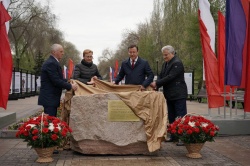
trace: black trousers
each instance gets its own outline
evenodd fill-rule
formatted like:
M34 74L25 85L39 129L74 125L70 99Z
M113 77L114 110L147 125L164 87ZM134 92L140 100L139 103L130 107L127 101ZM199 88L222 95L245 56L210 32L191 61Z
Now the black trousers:
M44 108L44 113L48 114L48 115L56 117L57 115L57 107L53 107L43 106Z
M168 119L170 124L174 122L177 117L182 117L186 115L187 113L186 99L184 98L185 99L171 100L167 100L168 114Z

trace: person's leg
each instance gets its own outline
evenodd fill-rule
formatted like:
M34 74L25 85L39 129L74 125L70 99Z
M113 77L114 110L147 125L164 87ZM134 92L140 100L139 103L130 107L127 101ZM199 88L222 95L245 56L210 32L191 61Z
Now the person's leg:
M175 120L175 112L174 105L174 101L167 100L168 115L169 124L173 123ZM168 139L166 139L166 142L173 142L175 138L174 139L173 135L170 135Z
M174 122L176 117L175 108L175 101L173 101L167 100L168 115L169 124L173 123Z
M175 103L175 107L176 117L182 117L186 115L187 113L186 99L178 99L180 100L176 100Z
M241 102L243 108L244 110L244 102Z
M182 117L186 115L187 114L186 99L180 99L175 101L175 105L176 117ZM184 146L184 143L180 140L177 141L179 142L175 145L180 146Z
M44 113L48 114L48 115L56 117L57 115L57 107L52 107L44 106Z
M232 101L232 108L235 108L235 101Z

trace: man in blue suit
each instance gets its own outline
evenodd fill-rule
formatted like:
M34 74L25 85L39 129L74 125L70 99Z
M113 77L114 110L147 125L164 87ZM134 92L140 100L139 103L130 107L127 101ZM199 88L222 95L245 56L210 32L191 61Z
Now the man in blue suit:
M119 73L115 80L115 84L118 84L125 76L125 84L141 85L140 88L141 91L144 91L150 84L153 81L154 75L147 61L143 59L138 56L138 46L136 45L132 45L128 47L128 53L130 57L126 60L122 62L121 68Z
M42 66L41 77L41 85L40 92L38 100L38 105L42 105L44 108L44 113L48 114L51 116L56 116L57 112L57 108L60 104L61 95L62 93L62 89L72 90L70 89L76 90L78 86L74 84L67 83L67 80L63 78L62 70L59 63L64 53L63 47L61 45L57 44L53 44L51 47L51 54L49 58L44 62Z

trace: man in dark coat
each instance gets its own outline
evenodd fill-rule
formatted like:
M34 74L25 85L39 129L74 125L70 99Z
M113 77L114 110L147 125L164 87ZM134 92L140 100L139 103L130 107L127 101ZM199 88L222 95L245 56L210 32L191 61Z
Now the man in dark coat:
M130 57L126 60L122 62L121 68L118 75L115 80L115 84L118 84L125 76L125 84L141 85L140 90L143 91L148 87L153 80L154 76L154 75L147 61L143 59L138 56L138 48L136 45L132 45L128 47L128 52Z
M168 112L168 119L170 124L174 122L177 117L182 117L186 115L187 113L186 99L187 97L187 88L184 77L184 67L182 61L175 55L175 51L173 47L169 45L162 47L163 58L165 62L163 63L161 72L157 81L152 83L151 86L156 89L157 88L161 88L159 87L163 86L163 92L167 102ZM168 140L172 142L172 139Z
M76 90L78 85L74 84L67 83L67 80L63 78L62 70L59 64L59 62L61 59L64 53L63 47L61 45L57 44L53 44L51 47L51 54L49 58L43 63L41 71L41 85L40 92L38 100L38 105L42 105L44 108L44 113L48 114L51 116L56 116L57 112L57 110L58 106L59 108L62 91L62 89L66 89L69 90L71 89Z

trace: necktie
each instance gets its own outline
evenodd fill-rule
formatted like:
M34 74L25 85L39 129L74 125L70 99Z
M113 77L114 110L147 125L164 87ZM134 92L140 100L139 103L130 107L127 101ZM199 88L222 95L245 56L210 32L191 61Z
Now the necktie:
M134 64L135 62L136 61L132 60L132 66L131 64L133 70L134 67Z

